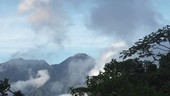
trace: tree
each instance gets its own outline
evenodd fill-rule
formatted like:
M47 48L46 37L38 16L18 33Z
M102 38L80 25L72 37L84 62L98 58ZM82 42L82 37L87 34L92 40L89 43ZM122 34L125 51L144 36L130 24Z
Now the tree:
M163 93L159 92L156 88L150 85L153 82L150 82L150 78L154 77L157 74L151 74L156 71L157 71L156 65L151 63L152 64L146 64L149 63L145 61L145 62L140 61L137 59L128 59L128 60L120 62L118 62L115 60L113 60L104 67L104 71L106 72L99 72L101 73L97 76L93 76L89 77L88 78L86 82L86 87L73 88L71 91L72 94L76 96L85 96L85 94L88 94L88 96L145 96L163 96ZM147 67L145 66L148 65Z
M71 88L71 94L75 96L85 96L86 93L89 96L170 96L170 46L169 48L170 42L170 30L169 26L167 26L163 28L154 33L154 32L146 36L142 39L140 39L131 47L127 50L125 50L121 52L121 56L124 60L119 62L114 59L112 59L110 63L106 64L104 68L104 72L100 72L100 74L96 76L91 76L87 78L86 83L86 87ZM153 61L147 58L151 58L150 57L159 62L153 62ZM130 57L134 57L136 58L130 58ZM129 58L128 60L127 57L129 57Z
M162 55L162 53L165 53L163 52L168 53L170 50L170 27L168 24L167 26L162 28L163 29L158 29L158 31L154 32L150 33L152 34L146 35L143 39L139 39L139 41L135 42L134 45L127 50L122 50L124 51L120 53L123 55L119 57L123 57L121 58L125 59L128 57L130 57L135 54L136 54L140 57L138 58L151 57L155 60L158 60L157 56L160 55L160 51Z
M13 94L13 96L24 96L24 94L20 91L14 91L16 92L11 91L9 81L8 79L3 79L5 80L0 80L0 96L8 96L8 94L9 92Z

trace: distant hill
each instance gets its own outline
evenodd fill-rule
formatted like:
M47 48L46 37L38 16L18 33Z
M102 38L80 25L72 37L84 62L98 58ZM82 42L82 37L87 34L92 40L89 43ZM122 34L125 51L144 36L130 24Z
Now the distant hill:
M19 89L23 91L27 96L57 96L60 94L67 93L69 88L70 87L75 86L73 87L83 86L89 71L93 68L95 63L94 59L86 54L82 53L80 53L70 57L59 64L57 64L49 65L46 61L42 60L25 60L21 58L11 60L0 64L0 80L4 79L5 78L9 78L12 84L12 89L15 90Z

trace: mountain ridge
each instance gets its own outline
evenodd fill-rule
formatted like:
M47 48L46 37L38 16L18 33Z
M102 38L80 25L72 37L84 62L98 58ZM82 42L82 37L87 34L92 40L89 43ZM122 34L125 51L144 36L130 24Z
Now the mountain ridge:
M21 61L35 61L42 62L46 63L50 65L57 65L55 63L51 64L49 64L46 60L42 59L27 59L20 57L19 58L15 58L8 60L4 62L0 62L0 65L5 63L14 62L18 61L16 62ZM70 58L83 58L81 59L86 58L90 58L88 57L92 58L92 57L88 55L85 53L78 53L74 55L67 58L59 63L60 64L64 61ZM93 59L94 59L95 58L93 58Z
M69 87L75 86L82 86L84 83L89 71L94 67L95 62L93 58L88 55L84 53L79 53L72 56L71 56L59 64L55 64L51 65L49 64L44 60L28 60L21 58L19 58L13 59L3 63L0 63L0 69L3 69L2 71L0 70L0 79L6 78L10 78L9 79L13 85L15 85L21 83L21 82L26 85L28 82L32 82L37 80L41 78L41 79L45 78L42 76L47 76L47 74L50 78L41 86L42 87L36 88L35 84L30 87L24 87L19 90L23 91L26 95L27 96L42 96L43 93L43 96L54 96L54 94L57 96L60 94L66 93L67 92ZM45 95L44 91L42 90L48 90L48 94ZM42 75L42 72L40 75L40 71L44 72ZM47 70L47 73L44 73L46 72ZM32 89L31 90L31 91L28 90ZM15 88L18 89L20 88Z

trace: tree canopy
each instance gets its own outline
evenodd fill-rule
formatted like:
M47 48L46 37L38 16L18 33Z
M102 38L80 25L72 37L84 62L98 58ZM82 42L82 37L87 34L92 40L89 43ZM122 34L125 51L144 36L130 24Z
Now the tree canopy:
M170 96L170 46L169 48L170 42L170 29L168 25L167 26L163 28L144 37L143 39L139 39L134 45L127 50L123 50L123 52L121 52L121 58L123 58L123 60L122 61L118 61L114 59L111 60L111 62L106 64L104 68L104 72L100 72L99 75L95 76L91 76L87 77L87 79L85 83L86 87L71 88L71 94L75 96L86 96L84 95L93 96ZM153 60L148 59L146 58L151 58L149 57L153 58ZM153 61L157 61L158 62L153 62Z
M154 32L150 33L152 34L146 35L143 39L139 39L139 41L135 42L134 45L127 50L122 50L124 51L120 53L123 55L119 57L122 57L124 59L128 57L130 57L135 54L140 58L149 57L151 56L154 60L158 60L157 57L162 54L165 53L165 54L169 52L170 50L170 27L168 24L167 26L162 28L163 29L158 29L158 31Z

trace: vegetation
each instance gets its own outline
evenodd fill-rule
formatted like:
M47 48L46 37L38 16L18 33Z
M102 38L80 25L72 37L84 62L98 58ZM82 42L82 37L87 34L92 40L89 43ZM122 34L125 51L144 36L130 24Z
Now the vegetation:
M14 96L23 96L25 95L20 92L22 91L14 91L16 92L11 91L9 81L8 79L3 79L5 80L0 80L0 96L8 96L9 93L12 93L13 95Z
M110 63L106 64L104 68L104 72L100 72L98 76L92 76L88 77L85 83L86 87L71 88L71 94L75 96L86 96L84 95L93 96L170 96L170 42L170 30L169 26L167 26L163 28L146 36L142 39L140 39L131 47L127 50L124 50L121 54L121 58L123 58L123 61L119 61L119 62L114 59L112 59Z

